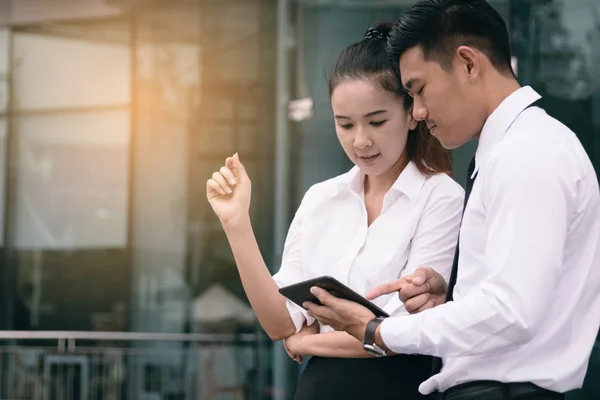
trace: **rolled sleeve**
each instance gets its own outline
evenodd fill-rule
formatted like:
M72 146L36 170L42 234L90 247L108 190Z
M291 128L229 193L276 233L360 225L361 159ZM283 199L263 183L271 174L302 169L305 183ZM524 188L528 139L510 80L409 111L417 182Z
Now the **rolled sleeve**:
M272 277L280 288L303 281L305 277L302 266L301 257L302 209L302 205L298 210L290 226L285 243L280 270ZM316 320L309 316L304 309L291 301L286 299L286 307L298 333L306 323L311 326Z
M404 305L397 294L393 294L383 308L384 311L388 313L391 317L394 316L398 316L409 315L408 311L405 309Z

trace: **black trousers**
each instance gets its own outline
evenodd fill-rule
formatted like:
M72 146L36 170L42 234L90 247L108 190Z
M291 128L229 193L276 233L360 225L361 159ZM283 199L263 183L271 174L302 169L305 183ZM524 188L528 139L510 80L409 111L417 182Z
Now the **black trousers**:
M565 398L563 394L543 389L531 383L505 383L490 381L479 381L458 385L437 396L438 400L535 400L562 400Z
M309 361L300 378L294 400L346 400L350 399L367 400L373 399L382 400L422 400L434 397L421 395L418 391L418 386L431 376L431 357L415 355L399 355L390 357L361 359L347 359L312 357Z

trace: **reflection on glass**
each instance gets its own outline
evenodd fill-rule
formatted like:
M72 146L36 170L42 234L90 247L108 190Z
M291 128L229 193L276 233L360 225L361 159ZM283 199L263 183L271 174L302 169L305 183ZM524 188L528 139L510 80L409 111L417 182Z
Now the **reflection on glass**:
M6 143L7 121L6 115L8 103L8 87L9 65L9 29L0 27L0 227L4 227L5 219L4 215L5 211L5 193L6 172L5 168L6 162ZM0 246L4 245L4 233L0 234Z
M61 35L40 32L12 32L12 44L11 144L11 188L8 218L8 263L2 267L12 269L15 273L12 327L16 329L70 330L126 330L129 282L127 247L130 122L129 102L130 80L129 51L124 43L82 40L68 24Z
M128 110L116 111L22 116L15 120L13 127L18 136L18 166L14 223L14 246L18 248L37 249L62 249L69 250L90 248L125 247L127 228L127 175L129 124Z

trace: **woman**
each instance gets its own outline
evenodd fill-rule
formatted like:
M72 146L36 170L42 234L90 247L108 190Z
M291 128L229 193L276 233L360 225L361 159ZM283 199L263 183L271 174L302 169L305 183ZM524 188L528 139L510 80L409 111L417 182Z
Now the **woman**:
M450 272L461 216L464 190L447 175L450 170L449 155L411 114L412 101L402 90L385 53L386 38L391 25L383 24L368 30L364 40L345 49L338 58L330 75L329 86L338 139L346 154L356 166L347 173L313 186L306 193L289 229L280 270L275 276L271 277L258 248L249 219L250 181L237 154L227 159L225 165L207 181L207 196L228 237L245 291L261 325L272 340L286 339L286 351L299 362L301 356L312 356L299 382L295 399L346 399L353 398L408 399L421 398L417 390L419 384L428 377L431 370L431 358L414 355L372 358L357 340L344 332L334 332L327 326L318 327L306 312L280 295L277 288L323 275L331 275L363 295L378 285L411 273L419 266L433 267L447 278ZM407 312L396 295L376 299L375 303L392 315Z

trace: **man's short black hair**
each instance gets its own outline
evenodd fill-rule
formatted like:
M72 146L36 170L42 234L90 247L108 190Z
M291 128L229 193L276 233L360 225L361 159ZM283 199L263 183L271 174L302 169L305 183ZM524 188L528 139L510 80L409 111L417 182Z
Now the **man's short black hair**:
M508 30L506 24L498 12L486 0L420 0L395 24L389 36L387 50L392 60L393 64L397 66L402 53L415 46L420 46L424 54L425 59L437 61L444 69L449 70L452 66L452 61L457 48L464 45L476 48L487 56L494 67L499 71L512 73L510 44Z

